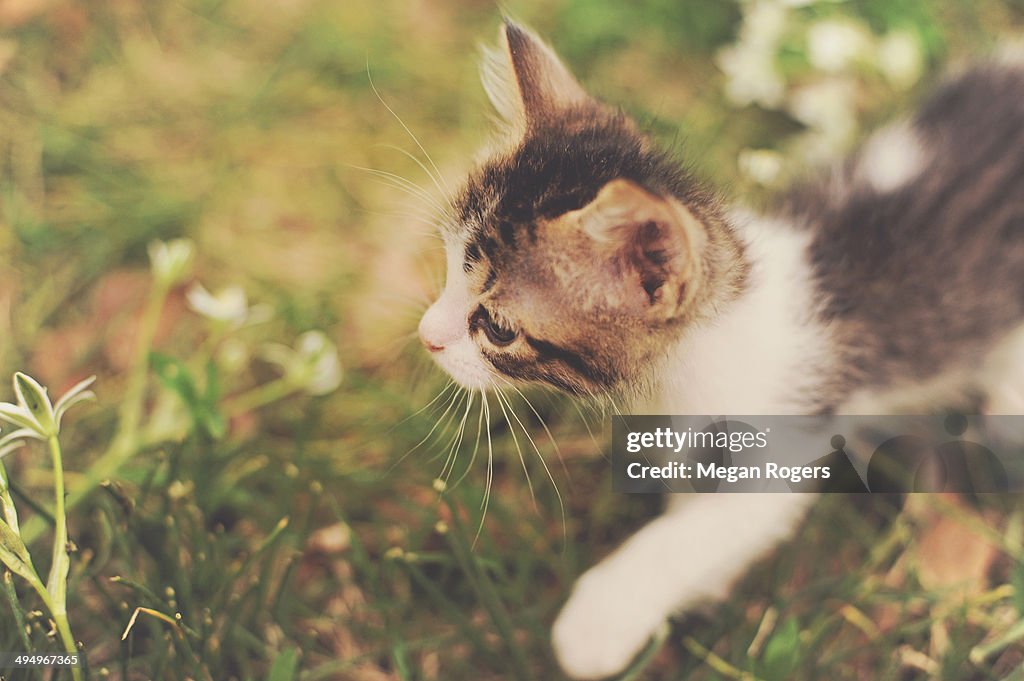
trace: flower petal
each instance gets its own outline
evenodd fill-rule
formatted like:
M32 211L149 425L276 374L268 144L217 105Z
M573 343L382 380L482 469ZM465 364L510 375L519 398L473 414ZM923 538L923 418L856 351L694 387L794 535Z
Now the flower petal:
M35 420L29 412L20 406L9 403L0 403L0 419L21 427L32 430L41 434L40 426Z
M25 441L17 440L19 441L9 442L6 444L0 445L0 460L13 451L23 446ZM4 482L1 479L0 482ZM1 474L0 478L2 478Z
M45 388L31 377L21 372L15 372L13 382L15 391L20 405L30 413L40 427L42 432L48 435L53 434L55 427L54 411Z
M55 413L61 410L63 405L76 396L84 391L96 380L96 376L94 375L81 381L66 392L59 398L54 407Z
M64 393L58 401L58 403L62 400L67 399L83 391L96 381L97 377L92 375L76 384Z
M77 393L69 397L66 395L59 401L55 410L55 417L58 428L59 429L63 415L72 407L84 401L95 399L96 395L93 391L87 390L86 391Z
M208 318L238 326L244 323L249 311L247 299L244 290L238 286L230 286L219 291L215 294L210 293L207 289L197 282L186 293L187 303L192 310Z
M164 286L171 286L187 277L190 265L194 255L194 243L188 239L174 239L169 242L155 241L150 243L148 247L152 270L158 282Z
M77 383L67 392L62 394L53 407L53 413L57 421L57 425L60 425L60 415L68 411L70 407L85 399L93 398L97 395L90 390L87 397L80 399L76 398L81 394L97 379L94 375L90 377Z
M11 432L0 438L0 448L4 447L8 444L16 440L19 440L23 438L44 439L36 430L29 428L23 428Z

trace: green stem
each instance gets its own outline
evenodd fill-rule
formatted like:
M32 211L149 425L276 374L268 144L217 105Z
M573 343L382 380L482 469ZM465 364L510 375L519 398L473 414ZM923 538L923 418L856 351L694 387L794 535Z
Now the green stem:
M513 676L520 681L532 678L525 655L517 642L515 627L490 578L474 558L460 514L460 508L446 495L445 502L451 513L451 529L447 534L456 559L491 619L510 654Z
M156 282L146 303L140 323L132 369L128 377L123 400L119 413L118 428L109 447L84 473L82 482L73 490L66 500L67 511L75 508L104 481L113 476L139 449L138 435L149 372L149 354L169 288ZM46 524L41 518L33 517L23 524L22 536L27 546L38 539L46 529Z
M50 587L41 589L48 595L44 600L54 619L60 637L67 653L75 655L79 654L67 617L66 595L69 557L67 548L68 542L66 516L64 477L61 448L56 434L48 437L48 446L51 456L54 479L55 507L54 515L55 529L50 577L48 583ZM81 668L72 666L72 675L76 681L80 681L82 677Z
M66 653L77 656L81 655L72 635L66 613L58 613L55 609L54 602L42 581L38 577L28 580L52 616L56 625L57 631ZM71 668L74 681L83 681L83 677L81 667L76 666Z
M135 442L141 420L143 404L149 371L149 355L169 289L159 283L155 283L147 302L140 322L132 370L128 378L119 418L118 429L110 451L129 452L128 457L135 449Z
M64 478L62 460L62 455L57 435L51 435L47 442L50 453L53 470L55 502L54 515L55 525L51 569L51 582L60 577L57 573L60 567L67 559L67 545L68 541L66 521ZM66 611L65 602L58 603L62 611Z
M298 387L286 376L285 376L228 399L224 405L224 413L229 417L250 411L282 399L297 391Z

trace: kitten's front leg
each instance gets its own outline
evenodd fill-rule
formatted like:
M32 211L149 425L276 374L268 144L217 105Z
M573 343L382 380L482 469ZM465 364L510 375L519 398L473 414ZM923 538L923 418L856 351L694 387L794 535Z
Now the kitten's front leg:
M723 597L729 585L744 572L751 562L788 535L794 528L815 496L811 494L705 494L693 499L673 498L667 512L641 529L611 555L580 578L553 627L553 643L560 665L575 679L599 679L623 670L667 618L699 601Z

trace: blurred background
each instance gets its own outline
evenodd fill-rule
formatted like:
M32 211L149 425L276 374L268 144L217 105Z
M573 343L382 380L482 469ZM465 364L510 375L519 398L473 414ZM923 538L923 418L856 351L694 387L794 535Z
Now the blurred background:
M432 204L465 173L492 132L492 113L477 76L478 45L495 41L501 13L492 2L423 0L179 0L0 0L0 378L25 370L58 395L85 376L96 375L97 402L76 407L62 425L72 544L69 616L94 678L227 680L560 679L548 642L549 626L574 579L659 509L657 498L612 495L605 457L607 426L600 412L542 393L509 397L515 416L496 413L478 436L478 410L452 391L415 341L417 319L443 283L442 249L433 232ZM1022 0L725 0L515 0L501 8L549 39L590 91L621 106L723 193L761 207L787 183L850 149L868 130L908 109L946 69L1021 41L1024 13ZM689 618L623 679L1024 679L1024 518L1016 499L990 499L980 505L934 496L899 518L879 500L826 499L794 542L761 563L709 617ZM29 445L4 459L27 539L41 573L48 566L52 474L43 449ZM0 606L0 650L54 650L49 624L29 588L8 576ZM2 679L50 678L36 671L11 670ZM170 265L157 240L182 257Z

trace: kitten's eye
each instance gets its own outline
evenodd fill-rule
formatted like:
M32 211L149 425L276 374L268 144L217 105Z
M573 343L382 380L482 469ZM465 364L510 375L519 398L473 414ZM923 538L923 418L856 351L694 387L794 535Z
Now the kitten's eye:
M492 319L489 313L483 306L479 306L473 315L470 321L471 328L481 328L488 338L490 342L499 347L506 346L513 342L517 335L516 331L499 324Z

